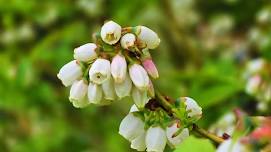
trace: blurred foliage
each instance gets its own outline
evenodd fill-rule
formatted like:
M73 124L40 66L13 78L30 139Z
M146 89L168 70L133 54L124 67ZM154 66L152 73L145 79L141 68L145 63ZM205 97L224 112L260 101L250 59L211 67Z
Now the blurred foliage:
M236 107L241 107L250 114L255 114L255 98L244 93L244 82L241 76L244 70L245 63L251 59L262 56L267 59L271 60L271 3L267 0L248 1L244 0L211 0L207 1L195 0L139 0L135 1L125 0L80 0L76 1L68 0L57 1L53 0L40 1L36 0L0 0L0 88L0 151L77 151L104 152L111 151L124 152L129 151L129 143L117 134L120 121L124 117L132 103L129 98L117 102L109 107L97 107L93 106L83 109L76 109L69 103L68 98L69 89L62 87L61 82L55 77L60 67L72 59L73 48L85 43L92 41L91 34L101 26L105 20L114 20L123 26L146 25L157 31L162 41L159 49L152 52L160 73L160 79L154 83L165 93L173 98L181 96L190 96L197 100L203 108L204 116L200 123L204 127L208 127L220 116ZM178 151L190 151L192 140L196 142L202 142L192 138L184 143L184 150ZM207 148L211 147L207 143Z

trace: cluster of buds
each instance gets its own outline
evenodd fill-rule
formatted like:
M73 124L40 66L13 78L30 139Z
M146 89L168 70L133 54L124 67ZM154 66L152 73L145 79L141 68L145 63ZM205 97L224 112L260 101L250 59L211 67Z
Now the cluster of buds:
M257 97L255 98L259 101L258 108L259 110L266 111L271 103L271 77L270 79L271 69L270 71L271 64L267 61L263 59L259 58L261 59L255 59L248 63L247 68L246 74L245 76L247 80L246 87L245 89L247 93L251 95Z
M150 99L155 96L154 89L150 77L154 79L159 77L158 72L150 54L149 50L154 49L159 46L160 41L159 37L154 31L144 26L129 27L123 28L112 20L104 24L99 33L94 34L95 43L88 43L74 49L74 60L68 63L61 68L57 76L65 86L71 86L69 99L75 107L85 107L90 103L98 105L106 105L111 103L111 102L131 95L135 103L139 108L143 108Z
M89 43L79 47L74 50L74 60L63 66L60 70L57 76L65 86L71 86L69 99L75 107L84 107L90 104L103 105L107 105L116 100L122 99L127 96L132 96L134 103L128 115L123 120L120 125L119 132L122 136L131 142L131 148L142 151L162 152L167 143L173 148L189 136L189 131L191 131L194 123L200 119L202 115L202 108L192 99L187 97L179 98L174 102L170 102L163 96L154 89L151 79L157 79L159 75L149 51L158 47L160 40L157 34L153 31L145 26L127 27L123 28L112 20L103 25L100 32L94 34L95 43Z
M161 108L147 109L140 111L138 109L135 105L132 106L129 113L122 121L120 125L119 132L123 137L131 142L131 148L141 151L161 152L163 151L167 143L170 147L174 148L185 140L189 136L189 132L192 128L192 124L201 118L202 113L202 109L198 105L192 98L184 97L176 100L172 109L174 111L173 116L170 115L165 111Z

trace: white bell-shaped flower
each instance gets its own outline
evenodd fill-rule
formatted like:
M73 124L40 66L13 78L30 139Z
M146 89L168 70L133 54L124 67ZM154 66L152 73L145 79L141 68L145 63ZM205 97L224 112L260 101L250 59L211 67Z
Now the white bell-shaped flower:
M69 86L74 83L73 82L81 77L83 73L81 68L79 64L78 64L76 60L73 60L66 64L62 67L57 75L58 78L62 81L63 85L67 87L68 86Z
M111 73L116 83L122 83L125 79L127 71L127 64L124 56L123 56L119 54L118 54L112 59L111 66Z
M150 82L148 75L146 71L141 65L137 64L134 64L129 67L129 74L132 81L137 88L141 90L147 90L147 89L149 85L149 80Z
M132 88L132 82L128 74L126 74L125 79L122 83L115 83L115 90L117 95L120 99L127 96L131 96L130 95Z
M130 141L131 141L140 135L144 133L144 123L140 118L136 117L133 113L129 113L122 121L119 128L119 134L123 136L126 139Z
M139 111L139 110L135 104L133 104L130 109L129 113L135 112Z
M186 107L186 111L188 112L188 116L190 117L199 118L197 119L201 118L202 114L202 108L198 105L196 101L191 98L187 97L184 97L183 99L185 103Z
M121 36L121 26L118 24L112 21L108 21L110 22L107 22L102 26L101 31L101 37L104 42L111 45L117 43L119 40Z
M170 144L175 147L181 143L188 137L189 137L189 132L188 128L184 128L181 132L180 134L175 137L173 137L174 135L180 128L178 128L178 124L176 123L174 123L174 124L168 127L167 126L166 132L167 138Z
M76 60L85 62L93 60L97 58L97 54L95 50L97 48L96 44L92 43L88 43L86 44L85 44L79 47L74 49L74 59L76 59Z
M107 80L108 79L109 79L111 71L110 70L110 63L109 61L105 59L100 58L96 60L95 61L92 65L89 71L89 78L91 82L92 80L92 82L97 84L101 84Z
M145 140L146 142L147 151L150 152L163 152L166 145L167 139L166 134L164 129L163 129L159 126L155 127L150 127L147 131Z
M84 80L78 80L80 81L75 81L72 85L70 90L70 94L69 99L71 102L78 100L78 101L84 99L85 95L86 96L88 89L88 85L85 81L84 83Z
M146 47L150 49L154 49L159 46L160 42L160 39L156 33L152 30L147 27L143 26L139 26L136 28L139 28L139 33L137 33L138 38L141 42L145 43Z
M131 141L131 148L136 150L139 151L145 151L146 147L145 138L146 134L144 130L144 133L143 133Z
M261 83L261 77L259 75L255 75L257 76L254 76L248 79L248 81L246 85L246 88L245 89L248 94L255 94L258 90Z
M232 140L234 139L229 139L223 142L223 143L218 146L220 147L218 147L216 152L245 152L246 150L245 146L241 144L239 140L235 141Z
M133 46L135 45L136 37L135 35L131 33L126 33L128 34L123 35L121 39L121 44L122 48L127 49L128 49Z
M75 108L83 108L89 105L90 103L88 100L87 96L86 95L83 99L79 100L74 100L72 103Z
M135 87L133 87L132 92L132 96L134 103L138 106L136 107L143 108L144 108L145 104L147 104L150 98L149 99L147 91L141 91Z
M102 90L101 86L98 85L94 83L90 82L88 88L88 101L91 103L96 104L100 104L100 103L102 99Z
M102 82L102 86L104 97L105 99L110 100L114 100L116 99L116 95L114 85L114 81L112 77L108 77L110 78L108 79L103 83Z

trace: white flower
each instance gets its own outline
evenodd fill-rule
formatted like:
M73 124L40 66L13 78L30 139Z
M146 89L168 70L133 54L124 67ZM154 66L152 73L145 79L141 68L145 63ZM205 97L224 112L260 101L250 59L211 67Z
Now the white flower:
M248 79L248 81L246 85L246 89L245 87L247 93L250 94L255 94L258 90L259 87L261 83L261 77L259 75L255 75L257 76L254 76Z
M70 94L69 99L71 102L76 101L82 100L86 95L87 93L88 87L87 83L84 82L84 80L79 80L81 81L75 81L72 85L70 90Z
M121 45L124 49L128 49L133 46L135 45L136 37L135 35L131 33L129 33L125 34L123 37L122 35L121 41Z
M115 90L117 95L120 99L122 98L130 95L132 88L132 82L128 74L126 74L124 82L120 83L115 83Z
M147 92L148 91L141 91L139 90L135 87L133 87L132 92L132 96L134 103L138 106L136 107L143 108L144 108L145 104L147 104L150 98L148 97Z
M135 116L134 115L133 113L129 113L122 121L119 128L119 134L123 136L126 139L130 141L131 141L140 135L144 133L144 122L139 118Z
M86 95L83 99L79 100L74 100L72 103L75 108L83 108L89 105L90 103L89 104L88 100Z
M107 22L102 26L101 31L101 37L104 42L111 45L117 43L119 40L121 36L121 26L116 23L112 21L108 21L110 22Z
M189 130L186 128L184 128L180 134L175 137L172 136L181 128L178 128L177 123L175 123L171 126L167 127L166 132L167 138L170 144L174 146L175 147L184 141L189 135Z
M100 103L102 99L102 90L101 86L98 85L90 82L88 88L88 99L90 103L96 104L100 104Z
M102 82L102 87L104 95L104 98L108 100L114 100L116 97L116 95L114 87L114 82L112 78L113 77L109 77L109 79L107 79L103 84Z
M153 31L147 27L143 26L138 26L139 29L140 27L139 33L137 35L139 40L144 43L146 44L147 48L151 49L155 49L160 44L160 40L157 34Z
M67 87L68 86L72 84L73 84L74 81L81 77L83 73L82 72L80 65L78 64L76 60L74 60L66 64L62 67L57 75L58 78L62 81L63 85Z
M239 140L235 142L231 139L229 139L225 141L221 144L219 146L216 152L242 152L246 151L245 148L245 146L241 144Z
M264 60L262 59L254 59L256 60L252 60L252 61L248 63L248 72L253 73L255 73L259 71L263 68L264 64Z
M187 97L185 97L183 98L186 105L186 111L188 112L188 116L191 117L197 118L199 119L201 117L202 113L202 108L198 105L196 101L191 98Z
M143 67L141 65L137 64L132 64L134 65L130 66L129 70L129 74L132 81L137 88L141 90L147 90L147 89L149 85L149 81L150 81L147 73Z
M143 133L131 141L131 147L132 149L136 149L138 151L145 151L146 148L145 139L146 134L144 130L144 133Z
M133 104L130 109L129 113L135 112L139 111L139 110L135 104Z
M160 127L158 126L156 127L152 127L147 130L146 137L145 139L146 143L147 151L150 152L163 152L164 149L166 145L167 139L165 131Z
M97 84L101 84L107 80L110 76L110 62L108 60L99 58L100 59L95 60L95 61L92 65L89 71L89 77L90 81L91 81Z
M85 44L79 47L74 49L74 59L85 62L90 61L97 58L97 54L95 50L97 48L96 44L92 43L88 43L86 44Z
M126 76L127 70L127 64L124 56L123 56L119 54L118 54L112 59L111 68L111 73L116 83L122 83L124 80Z

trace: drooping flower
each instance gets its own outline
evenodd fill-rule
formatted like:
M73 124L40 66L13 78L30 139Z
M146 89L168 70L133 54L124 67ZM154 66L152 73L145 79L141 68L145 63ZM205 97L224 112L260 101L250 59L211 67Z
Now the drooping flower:
M92 43L88 43L86 44L85 44L79 47L74 49L74 59L76 59L76 60L85 62L93 60L97 58L97 54L95 50L97 48L96 44Z
M69 99L71 102L82 100L84 99L87 93L88 86L86 82L83 81L85 80L78 80L80 81L75 81L72 85L70 90L70 94Z
M166 145L167 139L165 131L160 127L158 126L156 127L150 127L147 131L145 140L146 142L147 151L150 152L163 152Z
M110 63L109 61L105 59L100 58L96 60L95 61L92 65L89 71L89 78L91 82L92 80L92 82L97 84L101 84L107 80L107 78L108 80L111 74L110 73Z
M131 33L126 33L128 34L123 35L121 39L121 45L124 49L128 49L133 46L135 45L136 37L135 35Z
M188 116L191 117L198 119L200 119L202 115L202 108L198 105L196 101L191 98L187 97L183 97L183 99L185 103L186 107L186 111L188 112Z
M131 65L129 69L129 74L131 79L133 83L138 89L143 90L147 90L149 84L149 80L150 81L147 73L144 68L140 65L135 63L136 64Z
M90 103L96 104L100 104L100 103L102 99L102 90L101 86L98 85L94 83L90 82L88 88L88 99Z
M104 42L111 45L117 43L119 40L121 36L121 26L118 24L112 21L108 21L110 22L107 22L102 26L101 31L101 37Z
M133 87L132 92L132 97L134 102L137 106L137 107L141 108L145 108L144 107L148 102L150 98L149 99L147 91L141 91L135 87Z
M116 99L116 95L114 87L114 82L112 77L108 77L110 78L108 79L103 83L102 82L102 86L104 97L105 99L110 100L114 100Z
M75 108L83 108L89 105L90 103L88 100L87 96L86 95L83 99L79 100L74 100L72 103Z
M144 133L143 133L131 141L131 148L136 150L139 151L145 151L146 147L145 138L146 134L144 130Z
M156 33L147 27L143 26L137 26L138 29L139 27L139 33L137 33L138 38L141 42L146 43L144 44L148 47L147 48L151 49L155 49L160 43L160 39Z
M132 88L132 82L128 74L126 74L125 79L122 83L115 83L115 90L117 95L120 99L127 96L131 96L130 95Z
M137 137L144 133L144 123L140 118L136 117L133 113L129 113L122 121L119 128L119 134L123 136L126 139L130 141L134 140Z
M112 59L111 68L111 73L116 83L122 83L124 80L126 76L127 70L127 64L124 56L123 56L119 54L118 54Z
M239 140L235 141L233 139L229 139L225 141L221 144L219 146L216 152L242 152L247 151L244 149L246 149L244 145L241 144Z
M74 83L73 82L81 77L83 73L81 68L79 64L78 64L76 60L73 60L66 64L62 67L57 75L58 78L62 81L63 85L67 87L68 86L69 86Z
M167 138L170 144L175 147L181 143L189 136L189 132L188 128L184 128L181 132L180 134L175 137L174 138L174 134L181 128L179 128L177 123L174 123L174 124L168 127L167 126L166 132Z
M159 77L159 74L157 69L152 59L151 58L147 58L149 59L146 59L142 62L143 66L147 72L151 77L155 79Z

